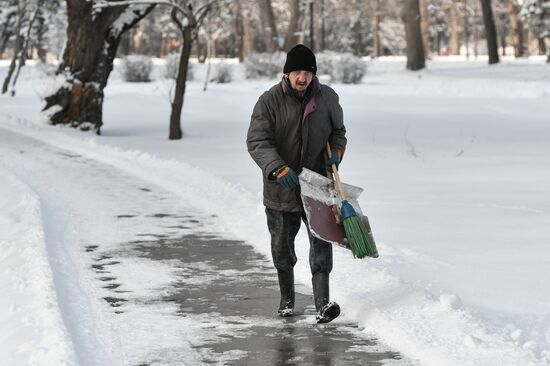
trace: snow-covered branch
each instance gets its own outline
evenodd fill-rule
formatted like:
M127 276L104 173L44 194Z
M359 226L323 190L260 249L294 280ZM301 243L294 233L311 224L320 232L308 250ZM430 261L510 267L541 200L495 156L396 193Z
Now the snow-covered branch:
M187 10L182 7L177 3L173 1L169 0L129 0L113 2L106 0L96 0L93 6L94 10L99 11L102 9L112 7L132 5L166 5L171 6L177 9L184 14L187 14Z

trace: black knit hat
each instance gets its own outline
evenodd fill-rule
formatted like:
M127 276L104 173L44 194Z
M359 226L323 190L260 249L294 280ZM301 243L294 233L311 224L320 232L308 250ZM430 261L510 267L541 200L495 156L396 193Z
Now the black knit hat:
M311 72L315 75L317 70L316 59L314 53L307 47L301 44L298 44L291 49L287 54L286 61L283 69L283 73L286 74L293 71L298 71L302 70Z

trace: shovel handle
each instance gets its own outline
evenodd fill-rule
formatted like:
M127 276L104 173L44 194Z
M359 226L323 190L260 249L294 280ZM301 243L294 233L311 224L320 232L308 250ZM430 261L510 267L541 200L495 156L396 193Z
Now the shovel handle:
M342 199L342 200L346 200L345 193L341 182L336 164L332 164L332 167L333 173L338 191ZM332 151L329 143L327 141L327 147L326 147L329 157L333 156L332 155Z

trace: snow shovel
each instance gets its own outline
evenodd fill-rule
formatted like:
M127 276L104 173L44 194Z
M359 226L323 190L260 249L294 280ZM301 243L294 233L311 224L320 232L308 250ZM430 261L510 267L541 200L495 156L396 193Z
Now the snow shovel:
M351 250L346 235L343 225L337 221L333 207L335 205L340 208L342 200L333 188L333 180L308 169L304 168L299 176L302 200L310 231L313 236L320 239L328 242ZM362 217L365 226L369 232L371 231L367 216L363 215L357 200L363 189L359 187L342 183L346 199L352 206L359 217Z

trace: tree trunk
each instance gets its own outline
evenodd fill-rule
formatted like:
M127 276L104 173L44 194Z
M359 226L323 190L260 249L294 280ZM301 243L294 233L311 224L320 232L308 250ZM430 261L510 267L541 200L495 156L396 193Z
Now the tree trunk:
M249 17L245 17L243 23L243 57L246 58L252 54L255 49L255 34Z
M381 13L380 4L380 0L376 0L375 7L375 19L374 44L374 51L375 57L380 57L381 55L380 31Z
M501 45L501 54L502 56L506 56L506 51L507 43L506 41L507 35L504 27L501 27L500 41Z
M260 12L261 21L264 26L263 30L265 46L266 46L266 52L273 53L279 49L278 40L278 36L275 19L272 8L271 0L259 0Z
M133 37L131 29L130 31L125 32L121 37L121 38L118 51L119 57L128 55L132 53L132 43Z
M468 18L467 0L464 0L463 4L464 10L463 18L464 24L464 41L466 56L467 59L469 59L470 54L469 50L469 46L470 30Z
M203 87L203 91L206 91L210 78L212 59L216 57L215 52L216 47L215 46L215 40L213 42L211 29L207 27L206 32L206 63L207 65L205 78ZM185 39L185 34L184 37Z
M514 0L508 0L507 5L507 11L511 26L512 27L513 39L514 54L516 58L523 56L523 26L522 22L518 19L519 7L514 4Z
M474 55L477 60L478 54L478 45L479 39L478 18L478 11L477 2L474 2L473 7L473 33L474 51Z
M42 63L46 63L47 51L44 44L44 37L46 29L45 23L45 19L42 10L37 18L37 26L36 28L37 38L34 43L37 51L37 55L39 59Z
M36 8L28 23L26 35L23 38L24 42L19 52L19 59L16 72L12 80L11 95L15 95L15 86L22 67L25 65L26 59L30 57L26 54L29 46L31 36L31 32L33 28L33 25L37 17L40 12L40 8L42 5L42 1L38 1L36 4Z
M242 11L241 0L237 0L235 3L235 22L236 48L236 52L240 63L244 60L244 27L243 16Z
M459 25L459 14L456 3L452 3L450 8L451 20L451 34L450 55L459 55L460 53Z
M545 38L539 37L537 38L538 44L538 54L541 55L545 55L547 51L546 50L546 45L544 39Z
M289 0L290 4L289 3L290 9L290 16L289 25L285 39L283 50L288 50L294 46L297 42L296 32L297 34L298 29L300 14L300 0Z
M8 91L9 84L16 67L16 63L19 58L24 42L24 40L21 34L21 30L26 10L26 3L19 3L17 10L17 21L15 30L16 38L14 44L14 48L11 62L10 63L7 74L4 80L2 88L2 94L4 94Z
M181 114L183 106L187 77L189 61L192 48L192 44L198 37L198 29L202 23L211 7L210 5L200 8L197 14L193 13L193 9L190 3L186 1L183 4L186 9L183 13L184 19L180 20L177 14L181 14L177 8L173 8L171 15L172 20L178 27L182 35L182 47L176 81L175 92L171 110L169 132L169 140L181 139L183 134L181 128Z
M419 0L404 0L403 17L405 27L407 51L407 69L414 70L412 71L423 69L425 66L425 59L420 23L420 19Z
M103 123L102 119L103 91L113 67L113 63L121 35L149 13L155 5L142 5L134 6L132 17L128 19L127 6L108 7L95 14L92 8L92 3L86 0L67 0L67 13L68 17L67 40L62 62L57 73L65 75L66 81L55 93L45 98L46 102L45 110L54 107L49 118L52 124L65 124L85 130L94 128L99 135ZM118 19L125 13L124 21Z
M14 24L12 23L14 18L18 13L15 11L11 11L6 15L4 15L4 21L0 28L2 32L0 35L0 59L2 58L7 44L9 40L13 34L13 28ZM13 5L12 3L7 5Z
M325 11L325 5L324 0L319 0L321 1L320 6L320 16L321 20L320 29L320 40L319 51L324 51L326 48L326 40L325 19L326 16Z
M421 0L420 5L421 28L422 34L422 39L424 48L424 52L426 59L431 59L432 57L430 44L429 23L429 16L427 0Z
M173 102L170 104L172 105L170 118L169 137L170 140L181 139L182 135L183 135L181 127L181 113L182 111L186 86L187 73L192 44L191 43L191 28L186 26L182 33L183 37L182 51L180 57L179 67L176 82L175 93Z
M491 4L491 0L480 0L481 2L482 11L485 28L489 58L489 64L494 64L499 62L498 50L497 41L497 37Z
M315 42L315 38L314 25L315 24L314 20L314 3L312 0L309 5L309 13L310 17L309 28L309 34L310 38L309 47L313 52L316 52Z
M146 52L145 37L143 28L139 26L138 25L135 29L134 35L132 39L133 49L136 54L146 54Z

